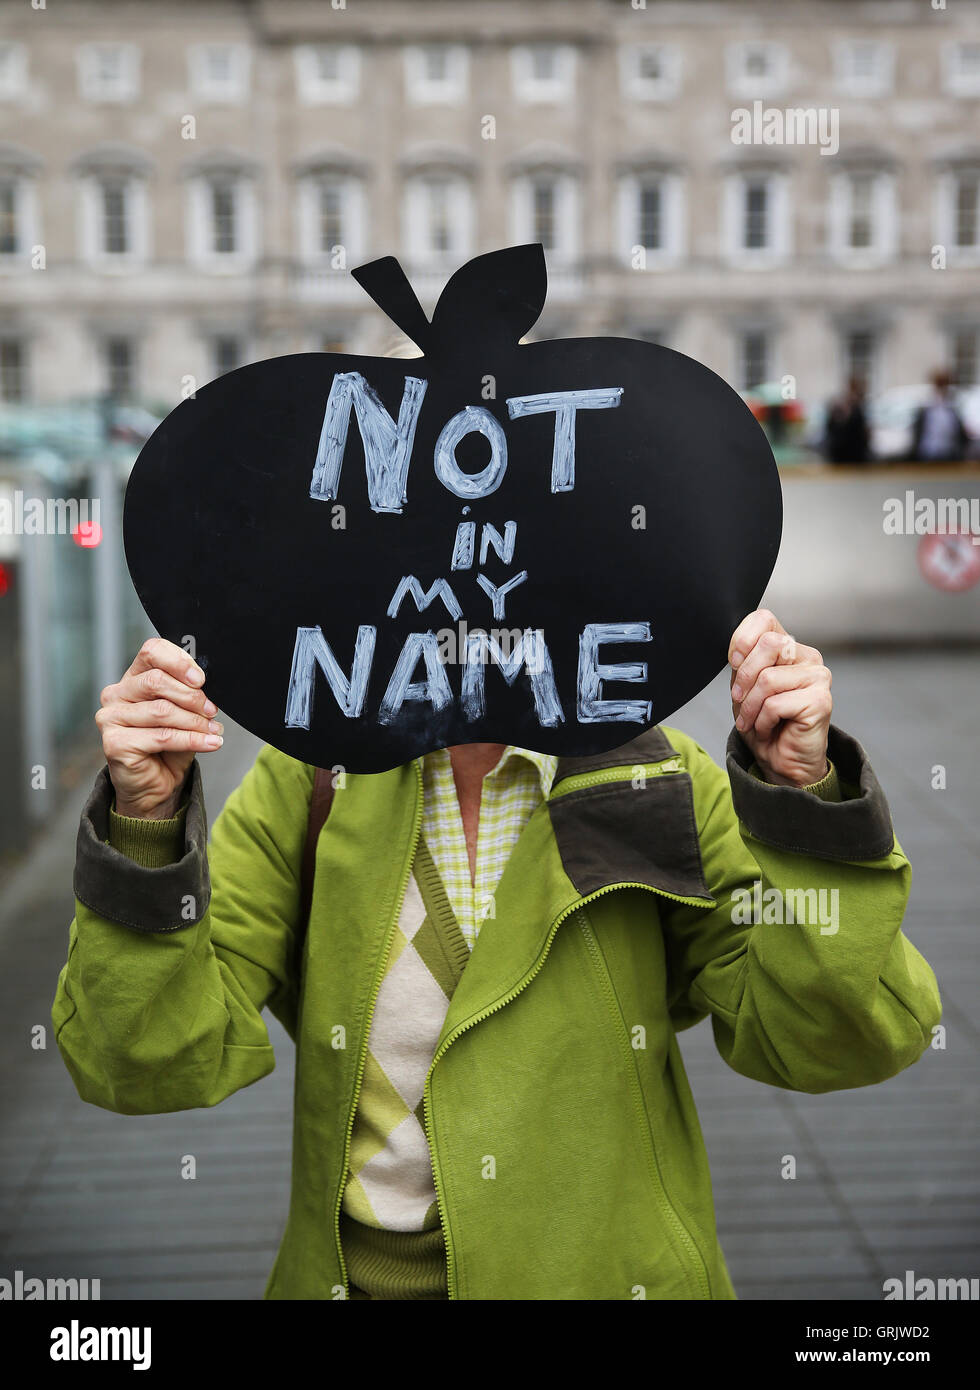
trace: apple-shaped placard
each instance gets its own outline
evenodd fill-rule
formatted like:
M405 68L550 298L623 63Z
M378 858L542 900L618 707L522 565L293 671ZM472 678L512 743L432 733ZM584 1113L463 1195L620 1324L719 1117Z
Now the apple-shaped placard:
M674 351L630 339L590 338L519 344L544 306L546 274L542 247L529 244L481 256L455 272L428 321L396 259L384 258L353 271L354 277L425 354L410 360L316 353L283 356L243 367L204 387L170 413L143 448L128 483L124 520L126 556L137 593L160 635L193 648L218 708L265 741L305 762L359 772L383 771L440 746L481 741L513 744L564 756L604 753L671 715L724 667L731 631L762 596L779 547L782 508L778 476L765 435L736 393L706 367Z

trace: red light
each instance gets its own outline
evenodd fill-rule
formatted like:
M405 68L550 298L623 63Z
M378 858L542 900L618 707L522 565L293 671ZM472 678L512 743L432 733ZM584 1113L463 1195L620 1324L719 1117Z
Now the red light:
M2 564L0 564L0 598L8 592L10 585L10 577L8 569Z
M83 548L94 548L101 543L103 532L99 523L92 521L86 521L78 524L73 530L72 535L76 544Z

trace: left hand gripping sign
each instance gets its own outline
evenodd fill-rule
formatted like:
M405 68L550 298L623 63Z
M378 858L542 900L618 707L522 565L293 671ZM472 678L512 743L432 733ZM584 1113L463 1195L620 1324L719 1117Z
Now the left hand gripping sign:
M316 353L278 357L241 368L203 388L169 414L142 450L129 482L123 519L127 560L139 598L160 634L178 643L192 635L210 697L225 713L268 743L305 762L363 772L388 770L441 745L497 741L566 756L606 752L670 716L725 666L730 632L763 595L781 539L781 496L776 468L764 434L739 396L705 366L668 349L629 339L598 338L519 343L543 308L546 280L542 247L532 244L481 256L455 272L428 321L395 259L384 258L352 273L425 354L409 361Z

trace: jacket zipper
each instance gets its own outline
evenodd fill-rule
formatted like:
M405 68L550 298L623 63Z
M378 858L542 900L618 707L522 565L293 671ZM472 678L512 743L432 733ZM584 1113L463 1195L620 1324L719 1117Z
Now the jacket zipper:
M519 983L506 995L456 1028L437 1049L426 1075L423 1092L424 1129L429 1150L438 1210L446 1247L447 1267L447 1292L450 1300L455 1298L456 1266L450 1237L444 1188L436 1154L431 1123L431 1078L435 1065L459 1036L508 1004L526 988L543 966L558 928L571 914L604 894L626 887L641 888L686 905L709 907L703 899L675 894L643 884L625 882L607 885L580 899L564 910L552 924L538 959ZM373 985L345 1140L344 1165L335 1213L335 1237L346 1293L349 1298L349 1281L340 1241L339 1224L354 1121L363 1077L371 1020L398 915L396 911ZM423 791L421 765L415 760L419 794L412 844L398 899L399 908L406 889L421 831ZM562 780L565 791L630 778L610 776L617 769L605 769ZM672 758L657 764L642 764L644 775L681 771L681 758ZM675 1220L679 1221L664 1192L664 1196Z
M668 1195L663 1168L656 1140L646 1114L646 1108L636 1070L635 1054L630 1057L633 1095L644 1117L645 1130L649 1134L651 1150L656 1168L658 1182L670 1222L695 1265L698 1283L705 1297L710 1299L710 1284L703 1257L685 1224L677 1212ZM608 969L593 928L587 914L583 912L581 924L587 947L593 959L600 985L613 1017L625 1028L620 1005L608 973ZM628 1036L622 1039L629 1049Z
M553 922L537 960L520 983L493 1004L462 1023L439 1046L425 1076L425 1085L423 1089L423 1113L425 1120L425 1132L432 1161L432 1178L435 1184L435 1195L446 1243L446 1265L448 1269L448 1292L450 1298L456 1298L456 1261L449 1238L449 1227L446 1223L446 1202L442 1184L442 1177L432 1141L432 1128L430 1115L432 1070L436 1063L462 1034L512 1002L531 982L544 964L557 931L567 917L604 894L624 888L640 888L697 908L707 908L714 905L701 898L682 897L674 892L667 892L666 888L653 888L647 883L611 883L570 904ZM695 1259L703 1267L703 1260L695 1249ZM669 1198L664 1190L664 1199L670 1207ZM583 776L593 777L599 774L588 773ZM675 1220L681 1221L671 1207Z
M559 784L561 790L552 789L551 799L555 799L572 792L593 786L630 780L638 774L644 777L655 776L683 771L683 763L679 755L657 763L637 764L630 767L625 776L621 766L602 770L596 772L579 774L563 778Z
M368 1007L345 1138L342 1173L334 1215L335 1238L346 1298L350 1296L349 1280L340 1237L340 1216L348 1172L352 1134L361 1090L376 999L384 973L416 853L422 826L422 802L424 791L420 761L414 760L413 765L416 771L418 790L412 840L396 901L396 906L373 982Z

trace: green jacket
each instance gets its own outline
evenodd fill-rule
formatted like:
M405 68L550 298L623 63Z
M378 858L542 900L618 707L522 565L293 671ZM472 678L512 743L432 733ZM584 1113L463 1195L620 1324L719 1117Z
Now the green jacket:
M900 931L911 876L880 788L860 744L832 726L829 752L844 791L840 802L758 780L745 742L732 731L727 776L689 736L658 727L609 755L560 762L551 798L535 810L510 859L450 1007L425 1089L425 1117L447 1250L450 1299L723 1299L735 1297L717 1239L707 1157L675 1033L710 1015L717 1048L734 1071L774 1086L814 1093L879 1083L919 1059L942 1010L933 971ZM193 764L182 858L166 867L144 868L107 844L112 787L104 767L81 819L75 878L76 916L53 1010L58 1045L82 1099L120 1113L151 1113L211 1105L273 1071L274 1057L261 1011L269 1007L297 1043L292 1191L288 1222L265 1296L278 1299L336 1299L348 1292L337 1223L374 999L421 827L421 762L376 775L349 775L320 837L309 932L297 951L301 861L313 769L265 746L208 835L199 767ZM754 891L839 890L839 930L818 923L746 924L732 906Z

